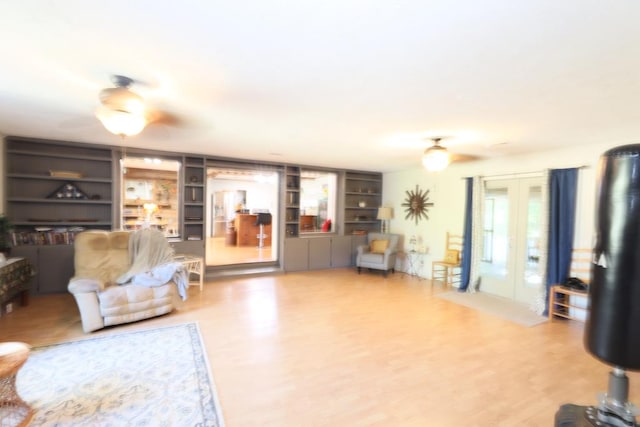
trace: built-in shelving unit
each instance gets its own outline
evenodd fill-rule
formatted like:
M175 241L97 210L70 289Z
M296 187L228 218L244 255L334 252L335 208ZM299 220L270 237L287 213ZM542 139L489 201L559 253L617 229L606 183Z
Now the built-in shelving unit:
M184 156L184 189L182 198L184 219L182 236L183 240L203 240L205 235L205 224L204 220L205 210L205 205L204 201L206 176L205 161L204 157L194 157Z
M379 173L355 172L347 172L345 179L344 226L345 234L365 234L372 231L380 231L380 221L376 219L377 211L381 204L382 198L382 175Z
M6 212L15 227L16 232L31 233L48 228L58 232L62 232L83 227L88 228L111 229L113 224L112 214L113 187L111 150L95 146L76 144L53 143L9 136L6 140L7 189ZM19 245L32 243L43 244L56 242L38 241L25 241L16 242Z
M12 257L27 257L38 273L31 281L31 293L38 294L66 292L68 281L73 274L73 241L76 233L88 228L110 230L113 226L113 166L111 149L95 145L47 141L18 137L6 137L5 142L6 214L14 225Z
M300 167L285 166L285 237L299 237L300 215Z

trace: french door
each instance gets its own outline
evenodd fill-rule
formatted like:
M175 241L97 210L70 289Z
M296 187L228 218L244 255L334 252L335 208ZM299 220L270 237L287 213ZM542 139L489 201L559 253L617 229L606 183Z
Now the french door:
M483 231L482 252L480 266L481 282L480 289L485 292L528 303L534 300L542 279L539 244L541 235L542 215L542 178L523 178L519 179L492 180L484 182Z

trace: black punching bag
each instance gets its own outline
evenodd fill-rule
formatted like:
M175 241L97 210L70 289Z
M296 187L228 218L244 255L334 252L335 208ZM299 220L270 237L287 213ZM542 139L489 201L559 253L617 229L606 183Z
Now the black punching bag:
M589 288L590 298L590 311L585 330L585 346L594 356L611 365L632 370L640 370L640 144L617 147L605 152L600 160L598 184L599 182L596 218L596 238L593 256L591 283Z

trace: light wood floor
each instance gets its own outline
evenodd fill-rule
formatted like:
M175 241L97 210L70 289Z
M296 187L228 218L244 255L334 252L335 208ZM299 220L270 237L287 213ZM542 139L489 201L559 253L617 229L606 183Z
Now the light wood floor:
M262 248L255 246L226 246L224 237L208 237L206 240L206 265L214 266L273 261L272 253L272 249L270 245Z
M367 274L345 269L209 282L202 293L192 286L188 301L171 315L86 335L82 333L75 304L70 294L31 298L31 303L0 319L0 341L18 340L37 345L189 321L199 321L227 427L284 426L438 426L552 426L555 410L563 403L596 404L596 393L606 389L608 368L583 350L581 323L560 321L527 328L433 297L441 288L398 273L389 275ZM640 375L631 372L631 402L640 403Z

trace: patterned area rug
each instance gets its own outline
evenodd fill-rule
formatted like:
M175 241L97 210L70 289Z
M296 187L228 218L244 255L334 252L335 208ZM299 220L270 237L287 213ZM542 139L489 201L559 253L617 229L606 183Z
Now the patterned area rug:
M200 426L223 427L223 420L198 327L194 322L180 325L94 338L33 349L28 361L19 372L17 379L18 393L36 410L30 426Z
M527 327L534 326L546 322L547 318L537 314L524 304L509 299L491 295L482 292L470 293L452 291L438 294L437 297L492 315L502 318Z

